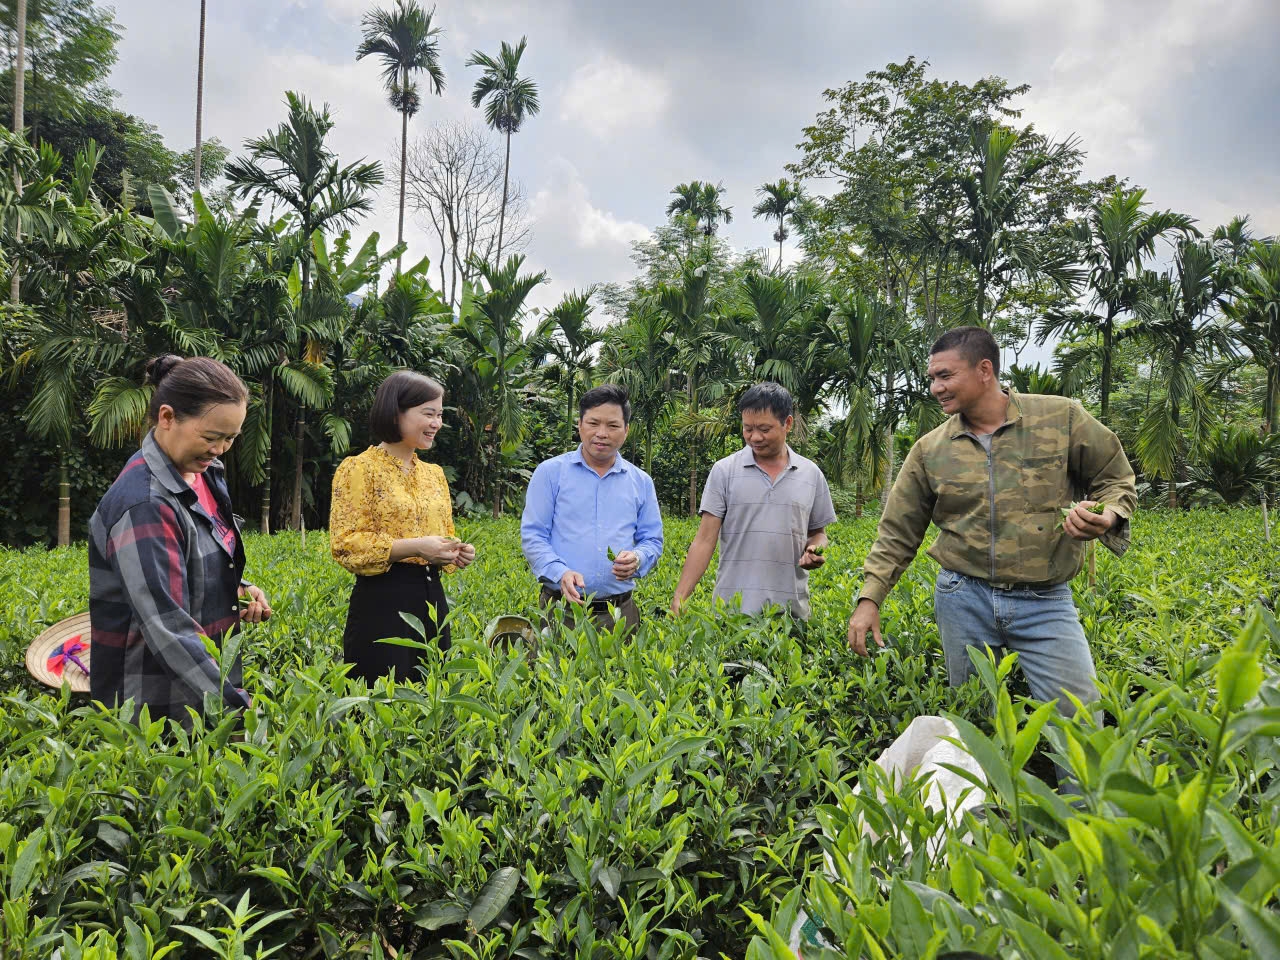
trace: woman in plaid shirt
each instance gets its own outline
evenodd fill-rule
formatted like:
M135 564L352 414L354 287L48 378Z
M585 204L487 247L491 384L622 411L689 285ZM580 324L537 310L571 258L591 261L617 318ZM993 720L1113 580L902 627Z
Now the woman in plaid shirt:
M202 712L209 694L233 708L247 708L252 700L241 687L242 667L239 657L222 679L216 652L242 621L259 622L272 614L262 590L241 579L246 559L220 459L239 434L246 412L248 389L228 367L208 357L180 358L169 353L148 363L148 381L154 388L149 413L154 426L101 501L90 521L91 694L109 707L133 700L136 718L145 704L152 718L166 717L189 726L192 710Z

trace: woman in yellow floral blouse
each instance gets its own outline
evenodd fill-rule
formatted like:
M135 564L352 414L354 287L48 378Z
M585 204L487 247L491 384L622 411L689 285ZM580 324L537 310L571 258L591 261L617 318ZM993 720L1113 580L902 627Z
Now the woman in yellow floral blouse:
M353 665L350 675L372 681L393 671L400 679L416 679L420 653L414 648L376 642L385 638L417 637L400 615L407 612L418 618L443 649L450 645L448 628L436 629L449 612L440 574L463 568L474 560L474 547L455 539L450 493L441 466L420 461L414 450L429 450L442 424L443 388L435 380L414 372L400 371L387 378L378 389L370 415L371 434L377 445L341 463L334 477L330 519L331 549L335 561L356 575L343 639L345 660Z

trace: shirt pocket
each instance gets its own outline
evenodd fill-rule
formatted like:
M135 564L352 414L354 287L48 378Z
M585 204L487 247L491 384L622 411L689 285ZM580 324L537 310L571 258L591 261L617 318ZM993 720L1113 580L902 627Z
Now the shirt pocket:
M1037 513L1055 510L1067 505L1068 481L1066 459L1064 454L1024 455L1020 460L1018 474L1018 492L1028 512Z

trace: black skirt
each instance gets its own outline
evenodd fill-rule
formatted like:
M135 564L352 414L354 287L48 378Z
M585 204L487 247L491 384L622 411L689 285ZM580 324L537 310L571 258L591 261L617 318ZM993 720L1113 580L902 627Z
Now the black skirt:
M414 628L400 616L401 612L413 615L423 623L428 641L435 639L443 650L451 646L447 625L437 634L435 622L443 621L449 611L438 567L394 562L386 573L372 576L357 576L351 596L348 615L343 637L344 660L353 665L349 677L363 677L369 684L394 670L397 678L403 680L419 680L420 649L376 642L385 638L422 639ZM428 608L429 604L434 607L436 619L434 623Z

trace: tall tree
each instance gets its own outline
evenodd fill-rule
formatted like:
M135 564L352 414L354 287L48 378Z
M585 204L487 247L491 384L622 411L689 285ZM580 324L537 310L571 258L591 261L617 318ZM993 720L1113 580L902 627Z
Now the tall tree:
M16 11L16 51L14 71L13 119L11 129L18 136L23 136L24 126L25 60L26 38L27 4L26 0L17 0ZM21 273L18 263L15 259L11 280L10 299L15 304L20 302ZM15 168L14 175L15 193L22 194L21 173ZM21 236L21 225L17 224L15 239L20 242Z
M1150 350L1152 380L1160 385L1147 405L1138 434L1136 452L1145 472L1168 482L1168 506L1177 507L1177 486L1185 465L1188 433L1193 447L1206 437L1213 417L1204 375L1206 363L1233 352L1232 340L1216 315L1229 281L1211 242L1184 239L1178 245L1171 270L1152 279L1137 305L1138 323L1124 333L1140 337Z
M403 244L408 144L408 120L420 110L421 101L414 75L426 73L428 91L442 96L445 80L440 61L439 37L442 31L431 24L436 10L425 11L416 0L397 0L395 10L376 8L363 17L364 36L356 54L357 61L371 55L379 57L382 65L382 76L391 106L400 113L402 122L397 243ZM396 259L396 273L401 271L401 256Z
M480 66L484 72L473 88L471 100L473 108L484 104L486 122L493 129L506 136L506 149L504 167L502 212L500 216L497 249L493 263L501 262L508 192L511 135L519 131L526 117L534 116L541 110L536 82L519 76L520 61L527 45L527 37L522 37L518 44L513 46L504 41L496 58L477 50L468 59L467 66Z
M1120 317L1134 309L1139 293L1144 259L1154 254L1156 241L1162 237L1195 233L1192 218L1169 211L1147 211L1143 189L1118 189L1093 205L1085 219L1073 226L1072 231L1088 271L1088 283L1092 296L1093 312L1074 311L1049 316L1041 325L1037 338L1042 345L1050 336L1091 330L1100 335L1100 417L1105 424L1109 422L1116 326Z
M545 273L520 274L525 257L515 254L501 267L484 263L479 271L483 285L473 298L466 298L457 324L450 328L468 353L469 402L465 409L472 433L488 459L492 476L493 516L501 516L504 480L501 457L514 451L527 435L529 424L525 386L529 379L531 360L542 352L545 335L553 322L545 318L526 335L523 324L527 314L525 303L530 293L548 278Z
M589 321L593 308L590 301L597 291L594 286L582 292L574 291L569 292L546 316L554 326L554 333L548 345L549 354L554 358L558 384L565 394L568 424L572 427L576 420L575 411L578 396L593 386L593 373L594 367L593 350L600 341L600 334Z
M1076 276L1069 254L1057 255L1036 242L1037 234L1027 228L1039 177L1044 171L1077 163L1081 155L1074 138L1057 144L1046 143L1028 129L1019 131L998 123L974 123L971 132L972 159L970 168L958 182L965 200L961 232L954 245L961 258L974 270L976 285L973 313L977 325L990 325L993 311L987 303L995 283L1007 284L1020 277L1045 276L1067 289Z
M509 253L518 252L528 244L529 228L527 205L518 181L511 185L505 208L503 204L504 170L503 155L482 125L450 120L433 125L428 134L412 143L408 156L407 202L427 218L440 243L438 266L442 294L447 293L448 304L456 308L462 288L473 278L475 264L491 260L495 253L499 223L505 218L504 246Z
M714 283L715 276L710 263L697 264L686 261L678 283L664 284L653 294L654 304L668 315L677 348L677 363L684 369L688 417L691 424L696 423L702 402L707 391L703 376L713 357L712 333L720 311L721 292ZM697 516L698 486L698 446L696 429L689 429L689 516Z
M1252 241L1247 253L1241 258L1232 296L1225 309L1236 325L1236 335L1266 374L1262 430L1264 434L1276 433L1277 416L1280 411L1280 240Z
M200 8L198 51L197 86L195 130L195 145L193 159L194 164L193 179L193 192L199 192L201 188L202 134L202 118L206 24L206 0L201 0Z
M654 433L670 408L672 372L676 359L671 317L649 298L632 301L625 321L609 327L601 351L600 362L608 380L624 386L630 395L633 411L633 422L639 423L644 434L644 464L646 472L652 472Z
M779 245L778 269L782 270L783 243L788 237L787 222L795 217L798 205L802 198L800 188L786 178L781 178L777 182L764 184L756 190L760 200L753 209L753 215L757 218L777 219L778 227L773 236Z
M291 91L286 94L289 116L275 131L244 143L249 155L229 163L226 170L233 196L266 201L291 212L296 233L296 252L300 267L300 303L304 315L315 307L310 295L315 236L319 231L350 226L372 208L372 191L384 181L380 163L360 161L342 167L325 140L334 125L327 105L317 112L303 96ZM301 531L306 418L306 403L299 403L296 425L295 468L291 525ZM314 362L317 344L308 340L299 358Z
M724 185L696 180L678 185L670 192L676 196L668 205L667 215L688 215L706 237L713 237L721 223L727 224L732 221L732 207L723 205L721 198L725 192Z

